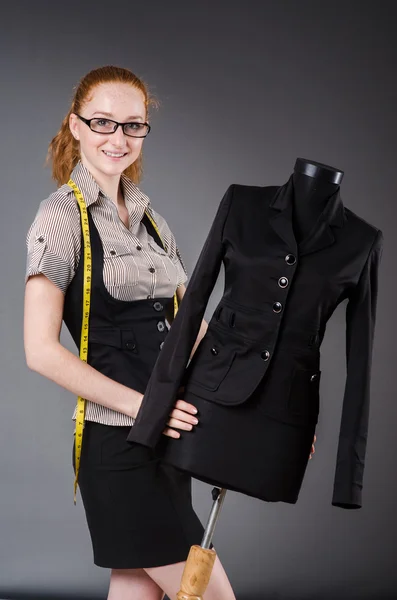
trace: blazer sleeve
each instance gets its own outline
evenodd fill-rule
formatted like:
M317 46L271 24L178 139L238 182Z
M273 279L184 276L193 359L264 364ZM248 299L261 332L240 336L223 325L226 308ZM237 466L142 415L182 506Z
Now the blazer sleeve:
M379 229L357 285L350 294L346 312L346 348L347 376L344 395L335 473L332 505L344 508L362 508L362 489L369 416L370 386L372 352L375 324L378 287L378 271L383 249L383 236Z
M209 297L218 277L224 253L223 234L225 224L231 204L234 186L230 185L220 203L215 217L174 320L166 337L147 385L141 405L134 423L126 440L136 442L151 447L155 447L159 440L168 420L169 415L177 398L177 393L183 379L184 373L200 328Z

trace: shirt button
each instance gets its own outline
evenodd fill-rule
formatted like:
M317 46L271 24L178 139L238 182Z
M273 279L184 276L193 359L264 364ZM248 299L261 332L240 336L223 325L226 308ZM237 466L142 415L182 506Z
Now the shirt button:
M136 345L131 341L126 341L125 343L125 347L128 349L133 349L131 350L135 349Z
M279 278L278 283L279 287L284 288L286 288L288 285L288 278L284 277L280 277L282 278Z
M155 268L154 267L150 267L149 270L149 272L154 273L155 272Z
M110 254L113 255L117 254L116 253L114 250L110 250Z
M261 358L265 361L267 361L268 360L270 356L270 352L267 350L261 352Z
M285 258L285 260L288 265L294 265L296 262L296 257L292 254L287 254Z
M163 305L159 302L157 301L153 304L153 308L157 311L161 311L163 309Z
M282 304L279 302L275 302L273 305L273 312L278 313L280 313L282 309Z
M165 326L164 322L160 321L157 324L157 328L160 332L164 331L165 327Z
M149 294L148 296L147 294L147 299L152 299L153 297L153 296Z
M44 243L44 237L42 236L41 235L38 239L38 241L42 243L43 241Z
M138 251L142 250L142 247L139 245L137 245L136 248Z

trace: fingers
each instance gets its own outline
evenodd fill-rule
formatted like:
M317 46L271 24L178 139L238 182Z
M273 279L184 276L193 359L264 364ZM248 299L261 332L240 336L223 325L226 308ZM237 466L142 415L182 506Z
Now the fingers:
M178 400L174 406L179 408L174 408L170 414L170 418L167 424L170 427L183 430L188 431L192 430L193 426L198 424L198 419L190 413L197 412L197 409L193 405L189 404L182 400Z
M311 449L310 456L309 454L309 459L312 459L312 455L314 454L316 450L315 449L314 443L316 442L316 435L314 435L314 438L313 443Z
M197 410L195 406L184 401L185 400L178 399L175 404L174 407L183 411L187 412L191 414L197 414Z
M163 430L163 434L169 437L176 439L180 438L180 433L174 429L180 429L186 431L191 431L194 425L197 425L198 419L192 415L198 414L195 406L186 402L179 398L175 403L173 410L170 414L170 418L167 423L167 427Z
M174 408L170 414L170 417L193 425L197 425L198 421L198 419L194 416L190 414L179 409Z
M167 436L172 438L177 439L180 437L180 433L170 428L165 428L163 432L163 434Z
M186 431L191 431L193 428L193 424L187 422L173 417L171 417L167 423L167 427L171 427L174 429L180 429Z
M164 429L163 434L170 437L177 439L180 437L180 433L175 429L180 429L186 431L191 431L194 425L185 421L180 420L172 416L167 423L168 427ZM172 411L175 412L177 411Z

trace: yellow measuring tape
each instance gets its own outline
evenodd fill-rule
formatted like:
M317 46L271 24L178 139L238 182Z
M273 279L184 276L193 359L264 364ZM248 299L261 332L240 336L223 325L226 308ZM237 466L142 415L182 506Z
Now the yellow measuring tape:
M88 353L88 339L90 308L91 298L92 260L89 225L87 210L83 195L78 187L71 178L67 184L72 188L79 206L81 217L81 222L83 237L83 303L81 332L80 343L80 359L87 363ZM76 504L76 497L81 456L85 413L85 399L79 396L77 400L75 437L75 471L74 494L74 504ZM165 249L164 243L160 235L157 225L149 213L144 211L152 224L162 243ZM176 291L173 298L173 315L176 315L178 308L178 301Z

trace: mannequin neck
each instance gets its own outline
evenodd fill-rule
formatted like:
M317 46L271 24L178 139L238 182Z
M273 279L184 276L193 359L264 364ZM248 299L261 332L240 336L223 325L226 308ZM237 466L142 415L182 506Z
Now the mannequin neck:
M293 223L294 233L298 243L305 238L312 229L325 208L328 201L338 189L343 177L343 172L323 164L303 159L297 159L292 177L294 190L293 211Z

